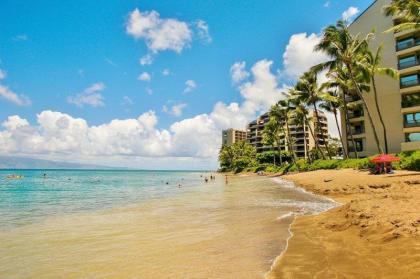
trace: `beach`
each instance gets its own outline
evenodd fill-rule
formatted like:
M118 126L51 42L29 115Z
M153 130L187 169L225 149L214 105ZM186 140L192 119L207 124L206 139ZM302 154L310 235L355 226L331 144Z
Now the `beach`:
M277 259L266 278L420 278L420 172L399 171L394 174L376 176L364 171L345 169L343 170L323 170L311 172L287 175L283 177L308 191L334 199L342 205L317 215L297 217L291 226L292 236L289 240L287 249L283 255Z

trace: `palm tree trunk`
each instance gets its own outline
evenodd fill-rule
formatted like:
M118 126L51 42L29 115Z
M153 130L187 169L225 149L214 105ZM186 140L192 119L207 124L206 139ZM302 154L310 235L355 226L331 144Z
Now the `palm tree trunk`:
M315 113L317 120L317 124L318 128L320 131L323 142L324 140L324 145L327 151L329 159L332 159L330 149L329 151L328 141L328 137L326 141L325 139L323 129L322 129L320 120L318 110L316 104L316 102L313 103Z
M335 107L333 110L333 112L336 124L338 130L339 136L343 149L343 153L344 159L347 159L347 153L344 147L343 137L342 136L341 132L340 127L337 116L337 111Z
M279 140L277 144L279 159L280 166L282 165L282 161L281 150L281 144L280 146L281 140Z
M307 123L306 123L304 119L304 123L302 129L303 127L304 135L304 143L305 159L308 163L309 161L308 147L307 145L306 130Z
M346 133L346 145L348 153L349 153L348 141L347 132L349 132L351 141L352 141L353 151L355 155L356 159L358 159L359 158L354 139L353 134L349 120L348 110L347 107L347 103L345 98L346 96L346 94L343 90L343 108L345 113L344 117L345 115Z
M363 96L361 91L355 79L353 74L351 65L349 63L348 67L349 73L353 83L356 89L356 91L358 95L361 99L368 115L369 120L373 131L374 137L377 147L379 153L382 154L383 152L383 150L380 144L379 139L375 125L374 125L372 117L370 111L369 106L368 106L366 101Z
M305 123L307 123L307 125L313 138L314 138L315 144L316 149L320 151L321 154L323 159L325 159L325 156L323 152L319 147L317 140L317 139L314 134L314 132L312 128L309 124L309 122L306 117L305 115L304 117Z
M299 171L299 168L297 164L297 157L295 152L293 148L292 147L290 137L290 131L288 121L288 117L286 117L285 121L287 132L287 138L289 149L290 149L292 153L292 157L295 164Z
M376 88L376 84L375 79L373 74L372 76L372 85L374 93L375 103L375 104L380 121L383 129L384 140L385 148L385 153L388 153L388 148L387 133L386 128L379 105L377 92Z

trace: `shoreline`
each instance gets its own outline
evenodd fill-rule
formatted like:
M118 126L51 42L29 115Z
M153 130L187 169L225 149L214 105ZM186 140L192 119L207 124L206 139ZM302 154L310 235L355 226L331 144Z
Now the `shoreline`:
M379 176L369 175L365 172L345 169L343 170L325 170L286 175L281 178L293 182L295 186L309 193L331 199L339 205L335 207L312 215L296 215L290 225L290 236L287 241L287 245L280 255L276 259L264 278L311 278L350 277L365 278L373 275L383 278L394 278L403 274L403 278L414 278L420 276L420 239L419 235L420 217L418 206L420 201L420 173L416 172L400 171L393 175ZM400 206L402 201L405 206Z

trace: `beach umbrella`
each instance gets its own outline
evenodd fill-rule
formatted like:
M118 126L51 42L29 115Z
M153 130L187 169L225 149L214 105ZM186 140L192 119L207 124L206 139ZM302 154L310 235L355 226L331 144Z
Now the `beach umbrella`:
M375 163L385 163L397 161L400 161L400 158L393 155L387 154L380 154L371 159L370 162Z

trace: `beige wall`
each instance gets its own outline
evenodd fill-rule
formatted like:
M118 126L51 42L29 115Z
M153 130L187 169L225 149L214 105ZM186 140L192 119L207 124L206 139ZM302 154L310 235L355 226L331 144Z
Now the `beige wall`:
M354 35L360 33L361 36L365 36L369 32L375 29L375 37L371 44L372 51L376 51L376 49L381 43L383 44L382 61L382 66L397 69L397 59L395 47L395 41L393 33L386 33L382 32L393 26L393 22L391 17L386 17L383 13L383 6L389 3L389 0L378 0L355 21L349 28L350 32ZM401 151L401 143L404 142L403 125L403 118L401 112L401 96L399 88L399 81L389 77L377 76L376 80L379 103L387 130L389 152L393 153ZM365 134L364 149L367 151L362 155L369 156L378 153L371 126L365 110L364 116L365 120ZM373 92L369 92L364 94L371 112L382 146L384 146L383 132L375 106ZM342 127L345 127L343 116Z

